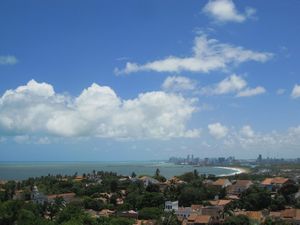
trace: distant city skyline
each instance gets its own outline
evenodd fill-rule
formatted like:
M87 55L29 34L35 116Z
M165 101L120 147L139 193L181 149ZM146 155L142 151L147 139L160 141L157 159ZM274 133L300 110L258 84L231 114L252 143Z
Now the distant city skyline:
M227 0L183 1L115 1L32 1L4 1L0 2L0 23L1 33L0 56L0 147L1 161L107 161L167 159L171 156L227 157L232 156L242 159L255 159L260 154L265 158L300 158L300 63L300 24L300 2L295 0L285 1L241 1Z

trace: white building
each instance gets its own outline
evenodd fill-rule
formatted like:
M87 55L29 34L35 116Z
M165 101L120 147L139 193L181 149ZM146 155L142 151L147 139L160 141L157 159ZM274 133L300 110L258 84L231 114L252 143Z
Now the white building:
M44 194L39 192L37 186L34 186L32 191L31 194L31 199L34 203L39 204L45 204L43 203L47 202L48 199L47 198Z
M171 211L175 211L175 213L178 209L178 201L173 201L175 202L170 201L166 201L165 203L165 207L164 211L170 212Z
M159 181L151 177L145 176L142 177L138 179L143 182L144 186L145 187L146 187L150 184L159 184Z

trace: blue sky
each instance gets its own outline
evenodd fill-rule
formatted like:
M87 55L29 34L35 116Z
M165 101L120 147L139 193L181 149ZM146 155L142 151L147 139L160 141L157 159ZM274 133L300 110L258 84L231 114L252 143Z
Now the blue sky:
M299 16L300 2L296 0L284 1L233 1L229 0L181 1L110 1L0 1L0 145L1 161L28 160L134 160L165 159L171 156L183 156L190 154L202 157L235 156L239 158L255 158L259 153L271 157L299 157L300 137L300 119L299 115L300 87L299 71L300 33Z

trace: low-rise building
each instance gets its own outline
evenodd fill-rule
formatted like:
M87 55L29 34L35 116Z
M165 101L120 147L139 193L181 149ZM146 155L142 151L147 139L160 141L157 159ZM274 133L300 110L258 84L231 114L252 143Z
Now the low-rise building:
M84 211L91 216L93 218L98 218L99 216L98 212L96 211L91 209L88 209Z
M34 186L31 193L31 198L32 202L33 202L37 204L43 204L49 200L47 198L43 193L39 192L39 191L37 187L38 186Z
M220 178L218 179L212 183L211 184L211 185L221 188L225 188L231 185L231 183L228 179L222 178Z
M295 182L292 180L287 178L281 177L277 177L273 178L267 178L261 182L261 186L268 189L268 190L272 191L276 191L282 187L283 185L288 184L292 184Z
M300 225L300 209L290 208L291 209L287 209L275 212L270 212L269 217L276 220L277 219L281 219L289 222L293 224L294 225Z
M218 208L222 211L224 210L224 207L232 202L232 200L222 199L218 200L216 200L210 201L208 202L213 206L214 206Z
M245 191L250 187L252 187L250 186L254 184L253 183L251 180L237 180L234 184L228 187L227 188L227 193L230 195L239 195Z
M190 207L179 207L177 211L175 211L176 216L179 218L185 219L189 217L193 212L192 208Z
M123 211L119 213L119 216L128 218L132 218L137 219L138 217L138 212L137 212L133 210L128 210L130 211Z
M216 219L219 218L222 211L219 206L206 206L202 208L201 213L203 215L207 215L211 216Z
M144 186L145 187L146 187L150 184L157 184L161 183L157 180L151 177L145 176L143 176L138 179L143 182Z
M8 182L6 180L0 180L0 185L4 185Z
M190 215L187 219L186 218L182 224L189 225L206 225L211 224L213 220L211 216L207 215L201 215L194 214Z
M114 214L115 212L115 211L107 209L103 209L98 213L99 217L108 217Z
M73 181L80 182L85 178L82 176L76 176L73 180Z
M175 176L165 182L166 184L171 185L177 185L186 184L186 182L179 179L179 178Z
M24 200L25 199L24 192L23 190L19 190L15 191L15 194L13 196L13 200Z
M132 225L154 225L157 223L155 221L151 220L136 220L134 224Z
M174 202L170 201L166 201L165 204L164 212L165 211L169 212L172 211L177 211L178 209L178 201L172 201Z
M203 205L196 204L192 204L194 205L191 205L192 211L195 212L201 212L201 211L203 207Z

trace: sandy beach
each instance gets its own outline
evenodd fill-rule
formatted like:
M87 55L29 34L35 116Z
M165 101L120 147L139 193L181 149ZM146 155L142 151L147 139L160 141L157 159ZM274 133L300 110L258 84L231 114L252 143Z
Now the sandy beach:
M219 177L230 176L231 176L244 173L248 173L250 172L248 168L242 167L218 167L216 168L229 169L234 170L234 172L230 174L223 174L219 175Z

